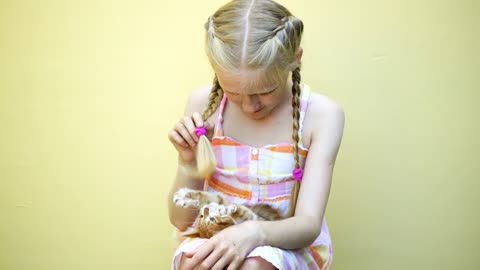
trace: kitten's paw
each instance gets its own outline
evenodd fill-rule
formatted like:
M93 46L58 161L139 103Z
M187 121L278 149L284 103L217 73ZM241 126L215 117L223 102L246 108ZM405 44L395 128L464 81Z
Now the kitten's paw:
M188 188L181 188L174 194L173 199L174 203L178 206L183 208L194 207L194 208L198 208L200 203L198 199L196 198L198 193L199 192Z
M217 214L221 216L228 215L230 215L236 212L237 210L237 206L235 205L226 205L228 206L222 205L218 205L217 210Z
M237 210L237 206L232 204L233 205L229 205L225 207L226 215L230 215L236 212Z

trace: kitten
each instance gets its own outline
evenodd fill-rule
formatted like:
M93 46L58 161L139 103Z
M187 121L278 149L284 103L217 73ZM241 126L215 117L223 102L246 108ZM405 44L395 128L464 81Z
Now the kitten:
M186 188L180 188L174 195L173 200L176 205L183 208L194 208L200 210L198 215L194 223L195 227L189 229L181 234L183 236L193 237L210 238L218 232L227 227L249 220L277 220L283 218L278 210L266 204L260 204L248 206L230 203L226 198L218 194Z

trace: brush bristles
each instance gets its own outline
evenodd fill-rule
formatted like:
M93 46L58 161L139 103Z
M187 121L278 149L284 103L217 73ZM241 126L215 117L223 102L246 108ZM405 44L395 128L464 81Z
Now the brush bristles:
M205 177L209 175L214 172L217 165L216 159L214 153L213 148L210 142L206 136L202 135L199 140L198 144L197 153L197 172L199 176Z

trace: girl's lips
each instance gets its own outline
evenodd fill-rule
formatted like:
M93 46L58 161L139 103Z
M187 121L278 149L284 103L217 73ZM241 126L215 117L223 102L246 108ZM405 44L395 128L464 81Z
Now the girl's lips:
M251 115L258 115L263 109L264 108L257 110L251 113Z
M254 118L255 119L263 117L263 109L265 108L261 108L261 109L255 111L251 113L249 113L250 117Z

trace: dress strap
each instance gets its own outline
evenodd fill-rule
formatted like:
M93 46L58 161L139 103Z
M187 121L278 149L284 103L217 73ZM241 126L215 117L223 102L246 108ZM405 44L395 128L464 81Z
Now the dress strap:
M215 127L214 136L222 136L224 135L223 128L223 115L227 99L227 97L224 93L219 107L219 112L217 124Z
M304 84L303 85L302 89L301 87L300 106L300 111L299 128L298 133L300 140L298 144L303 145L302 137L302 133L304 125L304 121L307 108L310 96L310 88L308 85Z

